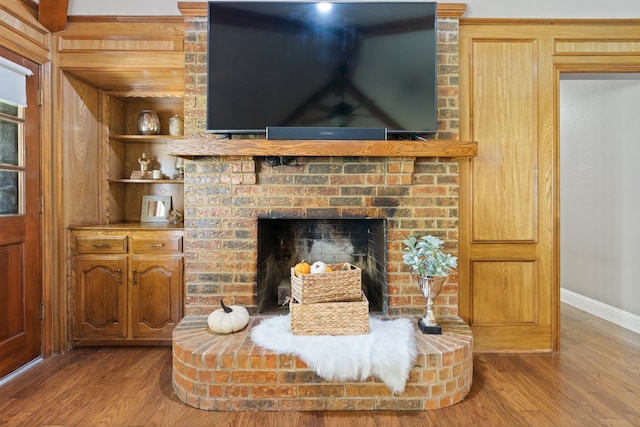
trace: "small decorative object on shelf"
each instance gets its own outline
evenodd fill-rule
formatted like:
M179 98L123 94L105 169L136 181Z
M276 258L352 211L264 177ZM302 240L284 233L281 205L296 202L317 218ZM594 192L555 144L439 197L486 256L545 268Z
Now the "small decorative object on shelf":
M147 156L145 152L142 152L140 157L138 158L138 162L140 166L139 171L132 171L130 178L133 179L145 179L149 178L149 168L150 160Z
M448 280L450 271L457 266L457 257L443 253L441 249L444 242L435 236L427 235L420 238L411 234L403 243L405 247L403 251L403 262L411 268L412 277L417 275L418 281L418 286L427 300L426 312L423 318L419 320L418 325L423 334L442 334L441 326L437 322L433 310L434 299L438 296Z
M183 215L180 211L176 210L171 210L168 217L170 225L171 224L177 224L181 223L183 219Z
M158 222L169 223L169 213L171 209L171 195L144 195L142 199L141 213L140 222L144 223L149 222Z
M175 179L184 179L184 168L185 170L184 163L184 159L180 157L176 157L174 164L174 167L178 173L178 175Z
M182 118L180 118L178 114L173 115L169 120L169 134L172 136L179 136L183 135L183 130L184 122Z
M141 135L155 135L159 134L160 130L160 126L158 117L155 111L149 110L143 110L139 113L137 125L138 125L138 130Z
M149 166L150 160L147 156L145 152L142 152L140 157L138 158L138 162L140 165L140 171L143 172L147 172Z

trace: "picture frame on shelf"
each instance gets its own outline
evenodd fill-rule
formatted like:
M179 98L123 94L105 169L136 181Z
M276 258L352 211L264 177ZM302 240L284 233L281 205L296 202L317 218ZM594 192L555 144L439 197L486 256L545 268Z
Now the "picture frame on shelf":
M144 195L142 201L140 222L156 222L169 223L169 214L171 210L171 195Z

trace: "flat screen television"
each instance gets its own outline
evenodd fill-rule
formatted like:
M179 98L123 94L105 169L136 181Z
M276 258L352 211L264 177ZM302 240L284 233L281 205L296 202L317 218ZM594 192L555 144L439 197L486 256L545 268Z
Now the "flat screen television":
M207 132L222 134L266 134L268 128L307 130L338 129L350 130L383 129L390 135L433 133L437 131L436 108L436 45L437 4L433 2L363 2L211 1L208 6Z

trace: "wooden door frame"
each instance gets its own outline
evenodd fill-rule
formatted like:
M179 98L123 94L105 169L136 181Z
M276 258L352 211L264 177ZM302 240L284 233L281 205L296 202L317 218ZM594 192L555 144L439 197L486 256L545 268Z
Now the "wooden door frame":
M561 193L560 170L561 163L560 154L560 102L560 91L561 73L605 73L610 74L633 73L640 73L640 57L635 61L619 60L618 56L604 56L595 60L591 54L582 56L572 56L566 60L562 59L554 62L554 160L554 168L555 180L553 188L554 224L554 274L557 285L557 302L554 312L554 320L559 327L554 342L556 349L560 352L560 339L559 326L561 322L560 310L561 270L561 261L560 257L561 247L561 218L560 211Z
M40 143L40 194L42 206L40 221L41 258L39 261L41 265L42 298L44 313L44 318L42 326L42 357L48 357L54 353L63 351L64 343L57 338L53 332L59 328L60 319L58 317L59 310L54 302L59 291L53 286L56 282L55 277L60 258L54 247L55 238L54 234L55 214L53 182L53 177L57 172L54 167L52 161L53 148L51 134L52 125L51 114L51 63L42 61L41 57L30 57L17 53L17 55L36 63L39 69L39 85L41 93L38 132Z
M39 266L37 279L40 287L38 298L45 313L51 313L51 303L53 299L53 289L50 272L55 260L48 249L50 239L48 239L50 228L46 228L49 224L42 210L46 196L50 196L51 192L50 181L46 179L46 171L51 169L47 164L47 158L51 146L49 134L46 130L49 123L48 114L50 110L44 104L43 88L47 85L50 67L38 60L39 58L14 51L4 45L0 45L6 58L31 69L34 74L26 79L36 79L36 102L30 98L30 108L38 108L36 121L26 117L24 125L30 129L35 136L30 138L37 139L39 144L37 154L36 165L28 165L27 174L34 168L38 168L38 186L36 198L40 205L40 209L32 206L28 212L38 216L34 220L38 222L38 242ZM51 356L53 349L52 334L54 321L53 316L45 316L39 327L39 358ZM28 61L29 65L23 62L21 61ZM36 130L31 130L34 126Z
M41 194L43 209L41 216L43 301L44 309L43 332L43 357L47 357L55 353L63 353L66 341L66 337L63 341L55 331L59 330L63 320L60 316L60 303L59 290L62 286L56 286L61 277L59 273L62 257L55 249L55 241L60 238L55 233L57 208L54 202L54 177L59 173L54 166L53 159L52 120L52 108L51 61L40 65L40 87L42 94L40 117L41 167ZM67 283L65 278L62 283Z
M54 206L54 194L53 177L56 172L52 162L53 153L52 132L51 37L51 33L39 24L32 8L11 4L7 5L9 14L15 19L0 23L0 46L9 51L38 65L40 78L40 89L42 93L39 115L40 161L40 189L44 210L41 214L41 259L37 261L41 262L42 300L44 304L45 318L42 325L42 356L46 357L62 348L63 343L55 338L54 333L59 324L57 296L59 292L57 282L61 277L58 273L61 257L55 249L56 206Z

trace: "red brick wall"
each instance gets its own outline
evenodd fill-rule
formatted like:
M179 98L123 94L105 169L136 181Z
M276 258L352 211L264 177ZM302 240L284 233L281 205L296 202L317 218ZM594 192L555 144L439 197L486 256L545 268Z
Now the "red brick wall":
M388 219L388 270L389 314L423 315L426 303L402 262L402 240L410 233L433 234L445 239L449 251L456 253L458 237L458 163L454 160L431 158L302 157L299 166L268 167L258 159L237 156L201 158L186 163L185 182L186 315L207 314L217 307L222 297L229 303L240 304L255 310L257 217L338 218L374 217ZM459 126L458 63L458 19L438 19L438 139L457 139ZM185 133L191 136L205 131L206 94L206 17L188 17L185 21L185 51L186 73L185 98ZM437 301L436 313L458 314L458 296L457 275L453 276Z

